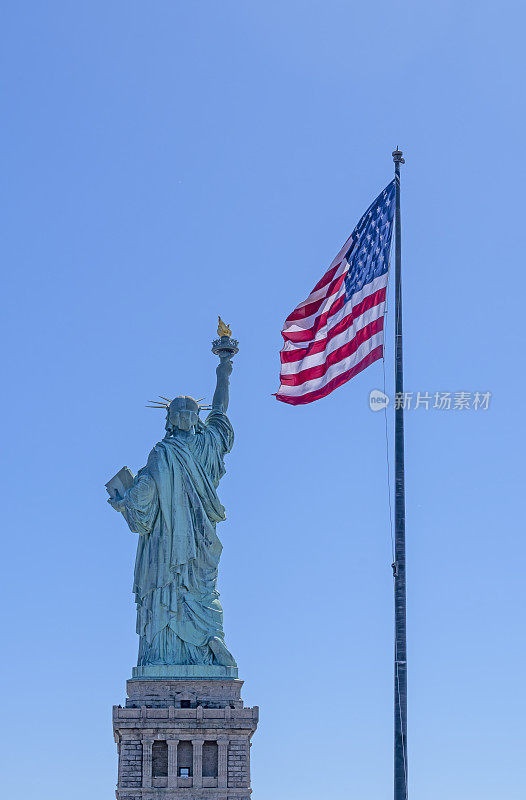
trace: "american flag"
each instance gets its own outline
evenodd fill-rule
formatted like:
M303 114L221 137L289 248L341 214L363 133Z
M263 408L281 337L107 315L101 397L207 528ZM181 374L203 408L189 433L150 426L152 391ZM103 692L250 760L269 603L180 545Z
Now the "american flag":
M280 401L294 405L308 403L326 396L383 355L383 325L388 276L389 258L395 201L395 182L393 179L367 210L321 280L317 283L310 295L287 317L282 332L284 343L281 353L280 388L275 397Z

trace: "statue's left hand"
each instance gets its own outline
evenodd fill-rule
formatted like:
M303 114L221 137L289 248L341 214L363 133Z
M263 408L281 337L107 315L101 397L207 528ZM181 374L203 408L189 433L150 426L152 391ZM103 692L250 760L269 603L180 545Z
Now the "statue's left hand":
M117 496L113 496L115 497L109 497L107 501L113 508L119 512L121 512L122 508L122 505L123 501Z

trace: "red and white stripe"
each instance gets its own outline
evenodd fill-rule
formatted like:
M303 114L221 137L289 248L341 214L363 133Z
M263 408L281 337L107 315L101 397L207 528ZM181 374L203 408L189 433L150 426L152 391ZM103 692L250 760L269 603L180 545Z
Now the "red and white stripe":
M345 277L349 268L345 256L352 244L352 235L344 245L321 280L316 285L307 299L298 305L286 319L282 332L285 341L281 354L281 384L276 396L278 400L294 405L308 403L326 396L369 365L383 356L383 331L388 272L374 279L346 301L345 296Z

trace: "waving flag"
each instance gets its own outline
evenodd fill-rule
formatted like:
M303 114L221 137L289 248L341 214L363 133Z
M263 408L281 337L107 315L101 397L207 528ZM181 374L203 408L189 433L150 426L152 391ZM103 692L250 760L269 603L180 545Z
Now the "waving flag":
M294 405L308 403L326 396L383 355L383 321L388 278L389 256L395 204L395 181L393 180L369 207L325 274L308 297L287 317L282 332L284 343L281 353L281 383L276 399Z

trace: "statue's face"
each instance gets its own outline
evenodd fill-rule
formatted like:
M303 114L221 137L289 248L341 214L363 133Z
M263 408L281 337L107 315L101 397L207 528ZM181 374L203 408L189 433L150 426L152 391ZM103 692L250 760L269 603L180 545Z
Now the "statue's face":
M171 402L168 411L168 420L171 426L187 432L197 425L199 409L197 403L190 397L178 397Z

